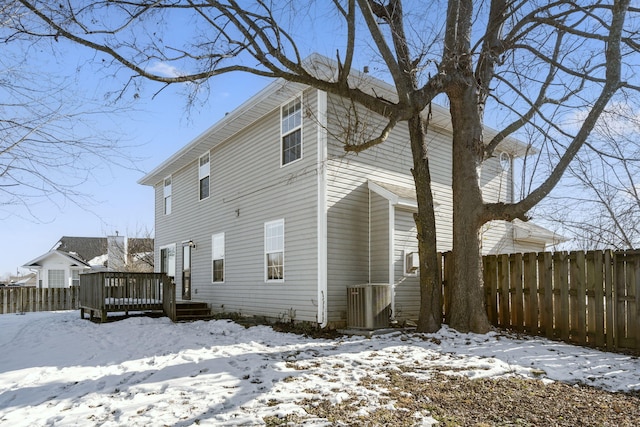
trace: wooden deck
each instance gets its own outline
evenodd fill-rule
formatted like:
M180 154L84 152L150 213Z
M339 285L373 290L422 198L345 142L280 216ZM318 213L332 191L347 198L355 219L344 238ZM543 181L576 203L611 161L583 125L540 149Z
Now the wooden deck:
M174 321L176 320L176 306L175 285L165 273L145 273L100 271L80 275L80 283L79 304L82 319L87 311L91 319L98 316L101 321L107 321L107 313L118 312L128 314L135 311L156 312L162 312Z

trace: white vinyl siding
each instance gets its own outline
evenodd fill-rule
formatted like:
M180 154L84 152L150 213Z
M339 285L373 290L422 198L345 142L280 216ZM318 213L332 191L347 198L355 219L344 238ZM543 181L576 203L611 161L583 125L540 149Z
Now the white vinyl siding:
M173 191L172 213L169 217L162 214L162 180L156 187L156 251L159 265L159 248L170 243L192 240L198 245L192 253L192 298L210 303L214 312L235 312L277 319L291 309L295 310L296 321L316 322L318 312L318 240L315 232L317 225L317 176L315 163L317 156L315 139L318 132L316 114L303 118L304 157L282 168L278 141L281 135L281 105L299 94L299 87L287 85L268 113L256 117L252 126L243 126L229 139L217 140L217 133L206 136L217 143L210 150L211 182L216 184L208 200L200 201L193 185L198 179L198 155L182 168L171 170ZM286 225L285 242L285 281L272 281L265 287L264 223L275 219L284 219ZM212 286L212 235L225 230L224 286ZM305 102L316 106L315 89L304 93ZM179 273L175 279L178 291L182 283ZM255 115L254 110L243 111L243 117ZM181 265L182 253L178 251L177 262ZM229 126L237 126L237 121L230 121Z
M283 219L265 223L265 279L267 282L274 281L284 281L284 220Z
M219 233L212 236L212 283L223 283L225 275L224 276L225 240L225 233Z
M393 257L395 292L395 311L394 315L397 320L417 320L419 313L420 297L419 278L419 274L406 274L406 262L405 257L407 253L414 252L418 257L418 249L417 230L413 216L413 212L395 207L394 222L394 253Z
M47 274L48 286L50 288L62 288L66 287L65 284L65 270L61 269L49 269Z
M411 172L412 160L407 127L401 123L391 133L385 143L357 154L344 154L344 133L348 125L349 105L334 95L328 94L328 159L327 166L328 236L328 322L345 322L347 309L345 295L347 286L368 283L389 283L390 244L389 239L389 202L383 198L375 195L370 199L367 180L384 182L406 187L414 186ZM383 129L387 121L381 120L378 125L369 126L361 136L373 137ZM438 150L439 141L434 136L436 132L430 132L430 150ZM365 119L372 115L359 109L358 113ZM370 200L374 201L370 219Z
M171 207L172 191L171 176L165 178L163 182L163 190L164 210L164 214L167 215L171 214Z
M370 283L388 283L389 277L389 201L376 193L370 191L370 245L369 249L371 262L370 263Z
M302 119L301 108L302 102L300 96L285 105L281 108L281 146L282 166L289 164L302 158Z
M274 89L273 85L222 120L160 168L154 180L156 199L156 248L169 243L190 240L199 243L192 253L192 288L195 298L209 302L215 312L233 312L277 318L293 313L296 321L318 321L318 307L327 305L329 326L346 320L346 286L371 282L374 276L386 282L395 277L397 311L410 317L419 301L418 277L404 276L404 252L410 249L401 245L403 231L415 241L411 227L412 213L380 209L378 218L370 218L368 180L408 187L414 186L411 170L413 166L407 126L401 123L393 129L385 143L358 154L346 154L343 145L349 130L358 130L349 137L360 142L379 135L387 120L371 121L373 114L327 93L327 120L325 130L327 137L327 160L318 152L319 118L317 92L289 82ZM442 128L450 122L441 118L431 121L427 139L432 180L431 187L437 204L436 219L439 251L451 250L451 134ZM265 224L276 218L286 224L286 234L283 226L282 253L286 271L278 272L287 280L273 280L267 287L267 260ZM506 200L512 172L492 170L488 163L481 176L483 189L489 200ZM230 286L211 286L214 251L212 236L225 229L224 282ZM193 189L194 183L201 178L199 158L209 152L210 180L215 179L215 196L199 203L199 196ZM318 279L325 268L318 262L325 237L320 230L318 210L326 213L326 261L327 293L318 293ZM383 248L372 234L390 214L394 214L398 228L378 237L389 244ZM163 176L172 177L172 215L163 215ZM485 231L485 252L498 235L499 224ZM367 127L351 128L347 120L356 117ZM299 153L296 138L282 139L299 130ZM319 176L323 176L323 195L319 198ZM385 264L374 265L375 260L384 258ZM285 159L284 150L290 148L291 156Z
M210 158L209 153L207 153L199 158L199 196L200 200L208 198L210 193Z

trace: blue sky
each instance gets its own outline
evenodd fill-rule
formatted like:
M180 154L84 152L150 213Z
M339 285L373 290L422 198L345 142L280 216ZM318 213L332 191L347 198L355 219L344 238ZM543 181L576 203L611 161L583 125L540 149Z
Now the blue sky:
M138 160L135 165L140 171L115 165L95 169L93 178L78 187L78 191L92 196L92 200L78 206L73 202L57 197L57 202L43 201L30 207L37 218L28 215L19 207L5 207L0 229L0 278L16 273L19 267L50 250L62 236L102 237L117 232L122 235L134 236L153 231L154 221L153 188L136 183L140 178L182 147L267 84L269 80L245 74L232 74L213 79L209 96L187 112L187 99L184 85L167 88L153 97L159 86L147 82L139 98L127 103L131 107L114 116L92 115L96 131L107 135L112 131L123 139L123 152ZM109 77L101 76L81 59L88 52L80 50L68 56L58 64L63 72L71 70L79 64L88 67L74 77L83 93L95 99L100 99L113 83L114 88L122 87L126 79L108 81ZM46 67L57 66L49 62ZM23 274L29 270L19 269Z
M132 87L126 92L124 102L107 108L129 106L115 116L92 115L96 128L103 136L112 133L124 138L125 152L135 161L136 170L116 166L96 168L91 179L78 187L77 191L93 195L93 201L80 207L71 202L52 203L46 201L30 207L36 219L17 207L14 215L0 202L0 279L9 273L15 273L18 267L50 250L62 236L107 236L117 231L122 235L134 236L153 231L153 189L136 184L140 178L247 99L269 83L268 79L237 73L209 79L210 91L202 96L188 114L186 110L188 85L177 85L162 89L162 85L146 82L142 90ZM98 104L104 101L104 96L125 86L131 73L119 68L100 66L101 57L86 49L62 40L52 43L55 49L34 45L19 45L3 46L3 55L12 49L27 59L26 68L56 75L68 75L74 91ZM302 6L297 12L293 34L303 57L314 51L333 58L337 47L343 52L343 34L328 3L315 2L313 7ZM372 55L371 41L365 37L356 41L356 69L368 65L373 76L384 78L384 68L375 60L367 61ZM440 29L441 21L429 22L414 16L417 20L411 32L432 35ZM183 31L191 21L179 22L172 20L165 23L169 34L180 39L188 36L189 31ZM503 110L496 109L492 118L486 118L490 125L492 120L504 121ZM156 70L161 70L165 64L158 63ZM28 55L18 49L29 48Z
M150 82L143 83L143 90L129 89L124 103L136 109L122 112L115 117L104 116L96 121L96 128L106 134L113 130L125 137L124 145L132 146L128 151L129 156L142 160L135 162L139 171L116 167L95 169L93 178L79 187L78 191L92 195L94 200L82 208L69 201L58 205L47 201L31 207L38 220L24 214L24 209L15 208L16 215L6 215L8 209L0 210L0 278L16 273L18 267L49 251L62 236L105 236L114 233L131 236L153 230L154 222L154 198L152 188L136 184L140 178L223 117L269 83L269 79L241 73L218 76L209 80L210 91L202 95L191 110L186 112L188 85L177 85L162 89L161 85ZM28 66L55 75L66 75L82 95L100 103L106 94L120 89L125 86L131 73L121 67L100 67L101 57L90 50L61 39L52 43L53 49L44 45L12 45L2 49L28 49ZM334 18L335 11L328 15L322 3L300 11L309 21L298 36L303 57L312 52L334 55L336 46L342 46L342 38L334 23L325 18ZM169 34L178 40L188 33L182 31L189 21L181 24L171 21ZM161 63L156 63L154 71L169 74L175 70ZM141 95L134 98L133 93Z

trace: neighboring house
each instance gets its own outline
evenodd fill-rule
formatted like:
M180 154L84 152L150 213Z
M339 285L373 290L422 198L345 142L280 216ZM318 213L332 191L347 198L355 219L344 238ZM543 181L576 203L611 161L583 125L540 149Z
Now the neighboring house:
M37 284L37 275L34 273L18 276L10 276L10 283L17 286L30 287L35 287Z
M79 285L80 273L87 271L105 269L116 271L153 271L153 262L152 258L153 239L147 238L128 238L116 235L104 238L92 237L74 237L64 236L54 246L52 250L21 266L35 272L36 282L38 288L53 288L75 286Z
M416 319L419 311L416 228L412 217L417 208L407 126L399 125L392 131L387 142L358 154L345 154L342 143L351 131L375 136L387 122L371 120L372 114L332 94L280 79L272 83L138 181L155 189L156 268L175 277L179 298L207 301L213 310L313 322L326 326L342 326L346 321L348 286L369 283L393 284L392 311L396 319ZM436 204L438 246L441 251L451 250L452 235L451 144L450 118L445 108L434 106L428 138L433 191ZM513 196L512 158L526 153L524 144L509 139L499 146L497 157L486 162L481 171L481 181L486 200L510 202ZM493 222L482 229L483 253L543 250L547 242L544 238L519 240L511 223ZM359 76L361 89L392 98L394 88L363 73ZM324 57L312 57L318 73L332 72Z

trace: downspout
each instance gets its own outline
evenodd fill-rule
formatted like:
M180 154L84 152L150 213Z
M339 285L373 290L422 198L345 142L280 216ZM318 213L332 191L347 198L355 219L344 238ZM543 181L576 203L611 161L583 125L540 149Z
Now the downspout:
M328 290L327 232L327 161L328 157L327 144L327 93L323 91L317 90L317 115L318 119L317 128L317 248L318 252L317 273L317 309L318 307L317 320L320 328L326 327L328 322L327 292Z
M389 208L389 240L388 249L389 247L388 264L389 283L391 290L391 320L395 320L395 312L396 314L395 305L395 273L394 264L395 242L395 205L390 201L388 202Z
M368 237L368 252L367 262L368 270L367 283L372 283L371 265L372 267L371 256L372 256L371 243L372 228L371 224L372 220L372 216L371 212L372 206L372 193L371 189L368 189L368 219L367 217L368 225L367 235Z

